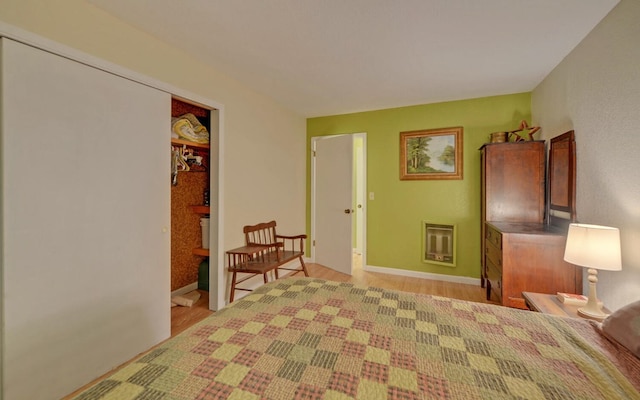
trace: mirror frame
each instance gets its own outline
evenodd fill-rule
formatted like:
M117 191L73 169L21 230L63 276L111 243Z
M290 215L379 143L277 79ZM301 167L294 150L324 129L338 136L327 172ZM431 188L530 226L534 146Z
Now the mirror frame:
M549 160L549 170L548 174L549 180L548 196L549 212L549 224L559 226L568 226L569 223L576 222L576 151L574 130L572 130L550 139Z

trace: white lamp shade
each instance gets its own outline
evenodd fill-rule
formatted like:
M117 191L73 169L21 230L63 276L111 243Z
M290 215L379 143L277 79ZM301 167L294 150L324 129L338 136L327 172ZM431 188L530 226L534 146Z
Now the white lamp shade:
M584 267L605 270L617 271L622 269L621 261L620 238L619 228L594 225L571 223L569 227L564 257L564 260L570 263Z

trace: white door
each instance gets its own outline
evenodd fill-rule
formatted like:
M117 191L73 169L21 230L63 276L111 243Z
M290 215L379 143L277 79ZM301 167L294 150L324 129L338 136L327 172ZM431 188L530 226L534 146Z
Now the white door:
M365 182L366 164L364 158L365 154L364 149L364 134L356 134L354 137L354 145L355 149L354 153L355 181L355 239L355 250L362 257L364 250L365 216L364 212L365 198Z
M170 98L169 94L80 63L6 39L1 39L1 140L2 228L2 298L3 316L2 371L3 377L1 397L8 399L58 399L170 336L170 159L169 154Z
M313 218L314 222L313 237L314 249L313 254L314 262L351 276L352 266L353 198L353 139L351 135L338 135L315 138L313 143L315 152L314 163L314 177Z

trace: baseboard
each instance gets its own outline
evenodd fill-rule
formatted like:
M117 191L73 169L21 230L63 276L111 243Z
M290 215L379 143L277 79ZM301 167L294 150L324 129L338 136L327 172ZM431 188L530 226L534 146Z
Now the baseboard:
M367 265L362 270L373 272L395 275L411 277L434 280L456 283L475 285L480 285L480 279L478 278L465 277L431 273L416 271L392 268Z
M197 289L198 287L198 282L195 282L188 285L171 292L171 297L185 294Z

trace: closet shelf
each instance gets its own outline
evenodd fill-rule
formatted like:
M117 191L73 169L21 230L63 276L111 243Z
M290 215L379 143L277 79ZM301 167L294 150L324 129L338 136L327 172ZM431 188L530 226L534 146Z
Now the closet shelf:
M191 251L195 255L208 257L209 255L209 249L199 248L195 248Z
M190 206L193 212L197 214L210 214L210 206L198 205L193 205L191 206Z
M171 144L174 145L185 145L189 147L203 149L208 150L210 149L210 145L209 143L203 144L190 141L182 139L178 139L172 138L171 140Z

